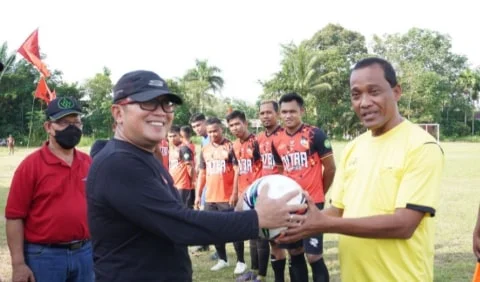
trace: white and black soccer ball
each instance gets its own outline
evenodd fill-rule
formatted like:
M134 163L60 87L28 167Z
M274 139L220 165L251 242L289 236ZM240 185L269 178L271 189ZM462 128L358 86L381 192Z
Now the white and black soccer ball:
M303 190L297 182L287 176L279 175L269 175L258 179L250 185L244 193L243 202L243 210L250 210L255 208L257 202L257 198L262 188L266 183L269 186L268 195L271 198L279 198L292 191L298 191L302 192ZM272 229L262 228L259 233L260 238L272 240L276 238L282 231L286 229L285 227L281 228L276 228ZM288 202L289 205L302 204L306 202L306 199L304 193L300 193ZM298 214L303 214L307 211L305 210L295 212Z

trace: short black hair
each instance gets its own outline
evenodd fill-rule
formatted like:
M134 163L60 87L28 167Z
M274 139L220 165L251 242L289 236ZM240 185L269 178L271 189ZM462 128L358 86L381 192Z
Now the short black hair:
M301 108L303 108L304 104L304 101L302 97L298 94L294 92L290 92L292 93L289 93L282 95L279 101L280 106L283 103L294 101L296 101Z
M205 121L206 119L205 115L201 113L195 113L197 114L193 114L190 118L189 122L192 123L199 121Z
M260 105L268 104L272 104L273 107L275 112L278 112L279 108L278 102L274 100L264 100L260 102Z
M227 122L231 122L229 121L236 118L239 118L242 122L246 122L246 116L244 112L238 110L234 110L226 116L226 117Z
M353 73L353 71L368 67L374 65L378 65L383 69L384 73L384 77L388 83L389 83L392 88L398 85L397 76L396 78L396 73L391 63L384 59L377 57L369 57L361 60L356 63L352 70Z
M181 132L184 132L188 139L189 138L192 136L192 128L191 130L190 126L182 126L180 129Z
M177 125L172 125L169 131L171 133L175 133L179 134L180 132L180 127Z
M206 120L206 125L210 125L217 124L221 126L222 126L222 124L221 120L216 117L212 117Z

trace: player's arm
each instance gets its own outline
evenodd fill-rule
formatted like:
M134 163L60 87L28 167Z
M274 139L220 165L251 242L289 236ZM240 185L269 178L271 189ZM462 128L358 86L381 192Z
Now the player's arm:
M234 176L232 194L230 198L229 203L231 206L235 206L238 200L238 189L239 175L239 171L238 160L234 152L233 148L232 148L229 153L229 161L233 164L234 172Z
M105 177L97 177L93 185L102 187L101 195L113 210L121 214L130 221L135 223L141 228L159 237L166 238L179 245L198 245L242 241L258 237L259 227L266 228L284 226L294 226L299 224L288 220L290 212L301 207L285 204L296 195L291 194L280 199L271 199L266 194L266 189L259 197L259 201L266 202L253 210L231 213L223 213L204 211L200 212L189 209L182 205L171 191L172 187L167 187L164 181L150 170L146 169L143 160L128 153L120 153L111 157L97 168L96 174ZM302 220L305 216L299 215L292 215L298 220ZM131 194L133 186L138 193ZM113 175L119 177L107 177Z
M35 186L34 175L34 168L28 164L22 163L17 169L14 175L8 196L5 212L6 222L6 231L7 243L10 251L13 274L13 277L34 277L30 270L26 264L24 254L24 220L27 215L33 196L33 190Z
M375 238L407 239L411 237L423 218L427 216L434 216L435 212L434 208L443 169L443 155L437 145L425 144L415 156L408 159L406 166L406 171L402 179L396 199L396 208L393 214L377 215L367 217L351 218L336 217L330 214L338 215L338 211L328 210L322 213L309 199L309 211L307 215L307 219L301 227L286 230L287 235L278 241L283 242L290 242L318 233L336 233L358 237ZM335 198L342 198L343 196L334 195L333 206L340 210L344 207ZM335 187L335 194L343 193L341 188Z
M272 141L271 146L271 150L275 164L276 164L278 171L279 174L283 174L284 170L283 164L281 158L276 149Z
M479 211L478 213L476 225L474 229L473 236L473 251L478 260L480 261L480 208L479 206Z
M315 128L313 140L313 147L320 157L322 162L323 168L323 175L322 173L324 194L328 194L327 193L333 181L335 174L336 169L335 162L332 149L331 144L326 134L322 130Z
M187 146L182 146L179 153L180 155L180 159L184 162L188 169L187 168L187 172L190 178L192 178L194 174L193 157L193 153L189 147Z
M195 208L199 206L202 193L204 186L205 188L206 180L206 164L205 160L203 156L203 149L201 153L200 152L199 170L197 178L197 180L195 192Z

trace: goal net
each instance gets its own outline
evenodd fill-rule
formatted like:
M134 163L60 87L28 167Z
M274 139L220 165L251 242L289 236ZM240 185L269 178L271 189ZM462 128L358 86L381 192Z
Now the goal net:
M416 124L418 125L433 136L436 140L438 144L440 141L440 125L436 123L424 123L420 124Z

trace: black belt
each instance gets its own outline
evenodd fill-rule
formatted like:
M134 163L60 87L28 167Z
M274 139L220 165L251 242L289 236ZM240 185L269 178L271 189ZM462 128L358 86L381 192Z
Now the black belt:
M86 239L84 240L76 241L72 242L55 244L46 244L47 247L54 248L60 248L72 250L76 250L79 249L89 242L91 240Z

